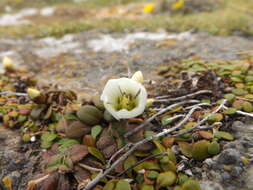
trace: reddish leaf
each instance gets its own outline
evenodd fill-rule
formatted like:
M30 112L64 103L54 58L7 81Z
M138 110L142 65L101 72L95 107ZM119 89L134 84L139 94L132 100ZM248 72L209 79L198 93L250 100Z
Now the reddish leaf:
M89 171L82 168L78 166L75 166L75 170L74 174L76 179L80 182L81 182L89 178L90 178L91 175Z
M85 135L83 138L83 144L87 146L95 147L96 146L96 142L95 141L91 135Z
M78 144L74 144L76 145L72 145L66 152L67 155L69 156L73 163L76 163L83 159L88 153L87 146Z

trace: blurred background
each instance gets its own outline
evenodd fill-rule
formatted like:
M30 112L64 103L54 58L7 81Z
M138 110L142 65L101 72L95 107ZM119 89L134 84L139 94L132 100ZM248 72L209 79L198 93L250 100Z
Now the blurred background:
M39 80L56 84L61 88L70 88L84 94L86 96L93 94L109 78L115 76L124 76L138 70L142 70L146 78L156 80L158 67L175 62L180 63L182 59L194 56L206 60L231 60L240 59L244 56L252 55L253 51L253 0L0 0L0 60L6 56L10 57L19 67L23 67L36 76Z
M75 33L96 28L113 31L144 29L152 31L162 28L168 31L177 32L193 29L207 32L216 35L253 35L253 0L0 0L0 12L2 15L7 14L22 14L20 15L13 15L14 18L0 17L0 36L12 36L17 37L29 35L37 37L54 36L58 37L68 33ZM26 8L36 8L34 10ZM21 25L26 23L26 26Z

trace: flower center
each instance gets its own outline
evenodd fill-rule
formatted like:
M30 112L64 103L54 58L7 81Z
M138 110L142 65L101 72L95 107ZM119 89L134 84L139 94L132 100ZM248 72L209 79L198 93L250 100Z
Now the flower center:
M137 103L136 97L135 97L131 94L127 94L123 93L122 95L118 97L116 108L117 112L118 111L122 109L125 109L129 111L130 111L136 107Z

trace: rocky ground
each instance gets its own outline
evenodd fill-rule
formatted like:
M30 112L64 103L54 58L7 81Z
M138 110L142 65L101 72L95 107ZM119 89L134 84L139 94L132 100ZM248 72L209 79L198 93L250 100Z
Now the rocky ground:
M203 32L191 31L176 34L168 33L162 30L154 33L150 33L145 31L135 31L115 32L96 30L97 29L74 34L68 34L59 38L49 37L37 39L26 37L18 38L8 38L0 39L0 59L7 56L13 59L17 67L23 67L29 70L39 81L40 85L47 83L52 83L58 86L62 89L71 89L77 92L81 98L90 98L101 89L108 79L117 76L125 76L138 70L143 71L145 78L156 81L161 78L157 73L157 67L163 65L167 65L183 59L195 56L199 57L204 60L234 60L244 58L253 54L253 37L231 36L223 37L213 36ZM247 155L252 158L253 154L253 129L252 120L243 118L239 121L234 121L231 127L236 140L226 144L223 151L218 155L213 158L206 159L202 168L198 168L192 171L194 175L201 178L200 182L203 190L253 190L253 169L252 165L246 168L244 163L242 162L241 157ZM12 180L13 186L12 190L23 190L28 180L32 179L38 168L38 163L40 159L40 152L33 151L40 147L35 143L25 145L21 142L21 138L18 130L10 130L0 126L0 179L9 176ZM0 181L0 189L6 189Z
M70 34L58 39L51 37L39 39L4 39L0 40L1 57L8 56L12 58L18 65L27 67L27 69L36 75L40 81L52 82L58 85L62 88L70 88L78 91L79 93L92 94L97 91L97 87L101 87L106 80L115 75L127 75L129 67L132 73L137 70L142 70L147 78L152 80L157 77L154 75L156 66L169 64L174 61L184 59L193 56L197 56L205 60L233 60L248 56L253 52L246 52L253 49L253 44L251 38L246 38L238 36L220 37L211 36L205 33L200 33L188 32L176 34L142 32L134 33L103 33L95 31L91 31L78 34ZM140 34L140 38L134 37Z

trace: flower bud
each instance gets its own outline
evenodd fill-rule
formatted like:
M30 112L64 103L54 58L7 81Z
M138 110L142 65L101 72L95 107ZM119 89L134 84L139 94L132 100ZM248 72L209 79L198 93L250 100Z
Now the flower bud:
M39 91L36 89L32 88L28 88L27 92L29 97L32 99L34 99L40 96L41 95L40 91Z
M3 66L6 71L13 71L14 69L14 64L12 60L8 57L4 57L3 60Z
M143 83L144 82L144 78L142 72L140 71L138 71L134 73L131 79L139 83Z
M149 98L147 99L146 108L147 108L151 106L153 104L155 100L153 98Z

